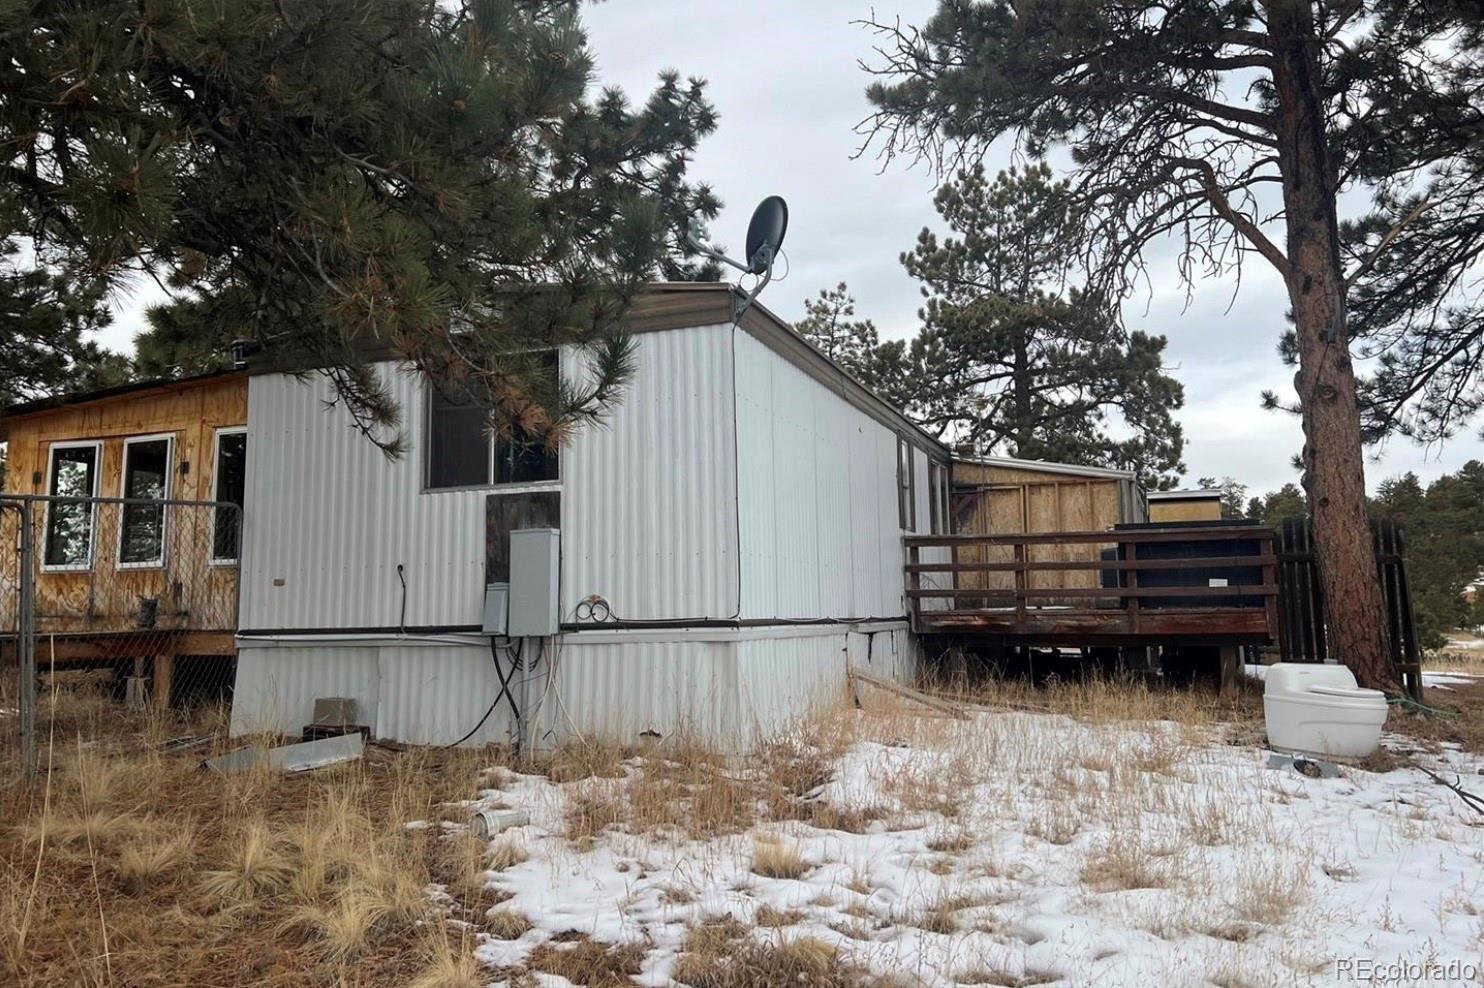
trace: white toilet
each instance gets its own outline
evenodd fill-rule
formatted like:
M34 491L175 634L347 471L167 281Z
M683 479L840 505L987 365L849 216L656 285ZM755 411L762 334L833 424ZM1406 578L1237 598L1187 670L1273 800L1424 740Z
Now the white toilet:
M1382 691L1358 688L1353 673L1342 665L1307 663L1279 663L1266 668L1264 706L1267 736L1271 747L1282 752L1341 758L1364 758L1377 748L1387 714L1387 700Z

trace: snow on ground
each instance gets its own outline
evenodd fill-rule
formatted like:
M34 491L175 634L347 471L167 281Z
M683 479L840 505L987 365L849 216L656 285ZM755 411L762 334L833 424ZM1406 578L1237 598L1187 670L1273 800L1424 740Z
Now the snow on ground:
M1338 958L1484 963L1484 827L1457 797L1412 768L1376 773L1350 769L1328 781L1266 768L1267 752L1211 730L1164 722L1100 726L1046 713L980 713L967 722L899 713L889 716L853 713L852 741L815 798L871 821L859 834L794 821L762 823L745 832L702 839L607 830L587 842L564 837L564 815L570 800L623 791L624 781L592 779L558 785L543 777L508 774L478 797L483 805L526 808L533 823L497 839L519 841L530 858L488 878L535 927L515 941L484 940L476 956L493 967L518 967L536 946L570 930L608 943L642 943L649 949L639 984L667 985L688 926L728 917L756 927L756 938L813 936L835 946L843 959L923 985L1036 983L1080 985L1335 984ZM754 854L773 843L798 853L807 868L799 877L764 877L753 872ZM1430 767L1463 777L1465 788L1484 789L1484 760L1447 749L1429 759Z

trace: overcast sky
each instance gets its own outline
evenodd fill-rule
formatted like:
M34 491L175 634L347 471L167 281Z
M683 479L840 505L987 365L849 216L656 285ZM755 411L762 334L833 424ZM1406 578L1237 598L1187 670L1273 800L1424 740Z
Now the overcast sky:
M886 338L912 335L921 296L897 260L924 225L936 225L931 174L896 163L883 172L874 156L852 159L860 140L853 127L868 113L859 59L869 58L872 36L855 22L873 9L862 0L763 0L741 3L612 0L586 7L586 22L601 82L621 85L635 101L643 99L664 67L705 78L721 119L718 131L701 145L691 175L712 184L726 205L712 235L737 252L753 205L768 193L784 195L790 206L787 278L768 287L761 300L789 320L803 315L803 299L844 280L858 300L858 314L874 320ZM1187 478L1232 475L1258 493L1297 479L1289 460L1302 444L1296 419L1259 409L1259 392L1266 387L1292 395L1292 371L1282 366L1274 352L1287 306L1280 280L1270 268L1251 262L1235 297L1231 283L1201 282L1188 300L1167 258L1151 267L1152 291L1125 306L1127 325L1168 336L1168 370L1185 384L1187 402L1179 417L1185 427ZM1428 479L1484 455L1484 443L1468 434L1437 450L1394 440L1368 468L1369 484L1410 469ZM924 0L888 0L875 6L876 18L921 23L935 6ZM120 307L120 321L107 335L111 345L122 346L139 329L138 308L152 296L144 290ZM1008 157L984 162L991 172L1010 163Z

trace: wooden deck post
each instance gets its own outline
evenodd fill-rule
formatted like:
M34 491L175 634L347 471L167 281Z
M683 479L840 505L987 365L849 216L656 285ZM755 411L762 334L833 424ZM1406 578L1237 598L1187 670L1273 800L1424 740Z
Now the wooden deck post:
M1027 588L1028 576L1026 565L1028 557L1027 543L1018 540L1013 546L1014 558L1017 565L1014 576L1016 627L1017 631L1023 631L1028 624L1027 599L1024 592Z
M1140 630L1140 598L1136 596L1126 598L1127 609L1129 620L1129 629L1132 634L1138 634ZM1136 568L1130 568L1126 571L1126 589L1137 590L1139 586L1138 572ZM1138 554L1138 543L1128 543L1128 560L1137 562Z
M173 652L157 653L153 660L152 696L155 707L159 710L165 710L170 707L173 687L173 676L175 656Z
M1243 673L1243 666L1240 646L1230 645L1220 646L1220 671L1219 694L1223 696L1229 696L1233 694L1240 684Z
M908 544L908 585L909 591L919 591L922 587L921 575L917 568L920 563L920 548L915 544ZM918 616L922 606L922 601L911 592L907 596L908 617L910 625L915 631L919 626ZM950 598L950 606L956 606L956 601Z

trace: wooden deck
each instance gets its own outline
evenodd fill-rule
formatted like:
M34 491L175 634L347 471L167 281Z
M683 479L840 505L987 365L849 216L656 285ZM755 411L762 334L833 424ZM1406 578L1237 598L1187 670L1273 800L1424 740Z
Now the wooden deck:
M1007 535L906 536L908 595L915 630L922 634L979 635L1014 643L1082 646L1201 645L1267 644L1276 640L1278 592L1273 530L1267 526L1153 527L1122 531L1072 532ZM1227 585L1139 586L1140 574L1177 574L1195 571L1259 571L1260 581ZM1158 543L1211 544L1213 550L1185 558L1151 558ZM1037 574L1072 572L1090 574L1089 586L1037 585ZM1234 541L1258 543L1257 555L1235 555L1218 551ZM1102 587L1102 573L1119 573L1118 586ZM1097 558L1104 549L1116 550L1112 559Z

